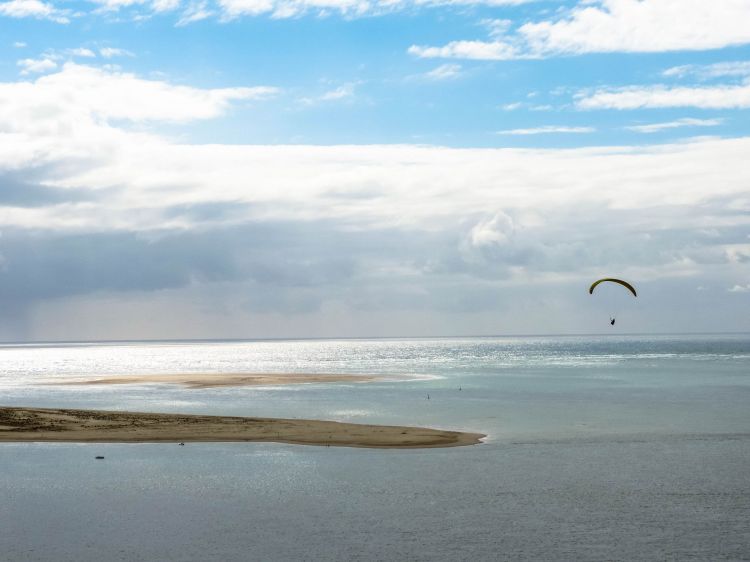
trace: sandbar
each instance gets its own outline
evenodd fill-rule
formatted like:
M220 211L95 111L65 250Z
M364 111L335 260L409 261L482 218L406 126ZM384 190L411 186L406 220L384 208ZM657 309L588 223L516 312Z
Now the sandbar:
M380 448L427 448L472 445L481 443L483 434L415 427L357 424L320 420L194 415L158 413L18 407L0 407L0 442L70 442L87 443L167 442L274 442L311 445Z
M204 388L234 386L268 386L310 383L332 383L336 382L361 383L385 379L381 376L345 374L287 373L185 373L181 374L163 374L117 375L102 377L71 380L54 380L48 381L43 384L64 385L104 385L127 384L146 384L155 383L178 384L191 388Z

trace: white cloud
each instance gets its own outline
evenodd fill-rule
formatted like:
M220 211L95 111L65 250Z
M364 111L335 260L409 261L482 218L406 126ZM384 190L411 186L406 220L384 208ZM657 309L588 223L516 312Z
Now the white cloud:
M579 94L576 104L580 109L632 109L647 108L692 107L706 109L738 109L750 107L750 83L741 85L721 85L706 87L670 87L662 85L646 86L637 86L614 89L603 89L590 94Z
M321 16L336 13L349 17L357 17L390 13L417 7L426 7L484 5L493 7L519 5L536 0L217 0L213 2L202 0L89 0L98 7L93 13L112 12L128 9L136 9L135 21L146 19L152 15L181 10L177 25L182 26L211 17L217 17L224 21L232 20L240 17L267 15L279 19L295 17L310 13ZM0 3L0 15L18 18L32 17L51 20L60 23L69 23L70 10L61 10L52 3L41 0L9 0Z
M501 60L603 52L658 52L713 49L750 43L750 4L745 0L719 0L712 2L701 0L581 0L577 6L550 19L526 23L512 31L502 28L491 31L492 41L455 41L441 47L411 46L408 52L424 58L456 58Z
M149 120L182 121L215 117L224 113L233 99L249 99L268 92L246 89L201 90L68 64L63 71L28 83L0 83L0 170L43 166L54 185L100 189L120 185L124 190L117 196L93 203L41 208L5 208L0 211L0 224L55 229L139 229L188 228L196 218L165 216L162 210L181 205L245 203L234 219L342 219L358 229L371 224L414 224L427 229L459 224L465 218L500 210L517 219L509 210L532 209L557 229L581 210L581 202L601 215L602 226L614 219L610 212L661 210L632 216L632 226L615 219L622 229L642 233L651 228L724 228L726 218L706 204L716 197L724 208L746 196L750 173L746 162L750 139L716 140L653 147L561 150L499 150L401 146L259 146L185 145L115 127L112 120ZM370 195L359 197L335 196L359 191ZM747 214L739 207L736 214L748 222ZM700 208L699 220L687 210Z
M90 187L129 186L120 197L92 206L4 211L0 224L32 224L49 228L131 228L146 229L191 224L183 219L165 222L160 209L182 204L245 202L252 205L242 211L247 218L307 219L340 218L361 228L371 224L417 224L425 228L439 228L491 209L534 209L552 226L573 218L583 205L601 214L602 227L613 218L612 212L651 212L631 217L633 224L618 222L620 230L642 231L687 228L725 228L729 223L707 203L716 198L726 210L727 200L745 196L750 174L745 162L750 140L744 139L661 146L650 149L503 150L455 149L406 146L196 146L167 143L161 139L100 128L60 132L59 127L44 129L37 118L23 129L34 133L35 141L13 147L6 136L1 166L53 163L63 156L69 161L67 170L54 181L65 185ZM71 162L98 156L84 167L70 166ZM331 196L365 190L367 197ZM140 206L150 211L136 215L131 212ZM738 210L736 214L747 224L750 218ZM59 134L66 134L67 144L59 142ZM99 139L92 153L91 139Z
M484 5L493 7L524 4L536 0L218 0L211 2L204 0L90 0L99 7L94 13L111 12L136 7L135 21L146 19L152 15L176 11L183 7L176 25L182 26L215 16L224 21L228 21L241 17L267 15L279 19L295 17L310 13L320 16L336 13L348 17L358 17L391 13L416 7L463 6ZM63 23L68 23L68 11L62 11L41 0L11 0L0 4L0 15L15 17L35 17L49 19Z
M66 59L70 60L77 57L82 58L96 58L96 53L90 49L81 47L79 48L72 48L61 50L47 49L38 59L28 58L17 61L17 66L22 68L21 75L27 75L33 73L42 73L57 69L59 64Z
M104 47L99 49L100 55L105 58L109 58L127 56L131 57L135 55L130 51L120 48Z
M654 133L670 129L688 127L708 127L720 125L724 121L721 119L707 119L685 118L674 120L675 121L629 126L626 129L642 133Z
M717 0L709 3L704 0L602 0L595 2L582 2L570 13L558 20L524 24L518 31L532 51L542 53L639 52L657 52L681 50L703 50L750 43L750 27L745 24L750 18L750 3L744 0Z
M695 76L701 79L708 79L722 77L746 77L750 76L750 61L733 61L731 62L724 62L707 65L683 65L669 68L663 72L663 76L676 77Z
M160 13L167 12L175 10L181 6L181 0L152 0L151 7L155 12Z
M735 243L735 244L725 245L725 256L728 261L734 264L739 265L745 263L750 263L750 244ZM743 201L747 210L747 201Z
M322 101L327 101L338 100L351 97L354 95L355 83L349 83L338 87L334 89L324 93L319 99Z
M39 19L45 19L64 24L70 22L66 11L58 9L51 4L43 2L39 0L11 0L7 2L0 2L0 15L16 18L24 18L31 17Z
M500 41L493 42L473 41L453 41L442 47L433 47L412 45L408 50L409 53L420 58L449 58L483 60L505 60L525 57L515 47L507 43Z
M312 105L323 102L330 102L350 99L355 96L355 89L360 82L350 82L341 85L316 97L305 97L300 100L304 105Z
M407 0L401 0L399 3L405 6L412 4L419 6L433 6L456 5L482 5L498 7L501 6L516 6L536 1L538 0L412 0L411 2ZM379 3L386 6L391 3L389 0L383 0Z
M750 292L750 284L745 284L747 285L734 285L732 288L728 289L730 293L731 292L742 293L746 293Z
M60 72L42 77L32 84L27 83L5 84L0 88L0 101L15 100L15 104L5 103L0 104L0 114L2 120L16 128L41 108L58 108L52 113L61 121L89 120L96 119L105 121L122 119L134 122L151 121L165 121L180 122L217 117L225 112L233 101L261 99L277 93L277 89L269 87L239 87L207 90L173 85L160 81L142 79L132 74L107 71L67 62ZM63 104L54 100L65 100Z
M462 67L457 64L443 64L424 74L424 77L429 80L433 80L438 81L454 79L460 77Z
M530 128L523 128L497 131L497 134L508 135L531 135L557 133L575 133L575 134L595 132L596 128L590 127L553 126L552 126L540 126L542 127Z
M496 246L501 246L509 243L515 229L513 219L503 212L498 212L492 218L478 222L471 230L469 234L469 241L471 245L475 247Z
M255 16L269 14L275 18L286 18L298 16L310 12L324 15L331 12L336 12L349 17L356 17L389 13L414 7L422 7L478 5L499 6L523 4L534 0L371 0L218 0L223 19L232 19L243 16Z
M69 49L65 51L68 55L72 56L88 58L93 58L97 56L91 49L85 48L75 48L73 49Z
M21 74L26 75L33 73L42 73L57 69L57 63L53 60L49 58L34 59L28 58L17 61L17 66L22 67Z
M149 0L91 0L100 7L98 11L116 11L128 7L148 4Z
M493 37L501 37L507 33L511 28L513 23L512 20L506 19L483 19L480 23L487 28L490 36Z
M192 2L182 14L176 25L178 26L183 26L212 17L215 13L207 7L207 2Z
M225 19L232 19L242 16L255 16L267 13L276 18L287 18L297 16L309 11L335 11L349 15L363 15L371 9L371 5L364 0L242 0L219 0L219 5Z
M502 105L501 108L505 111L514 111L524 106L525 105L521 102L512 102L514 103L510 103Z
M13 43L13 47L16 48L25 48L27 45L27 43L19 41L17 41Z

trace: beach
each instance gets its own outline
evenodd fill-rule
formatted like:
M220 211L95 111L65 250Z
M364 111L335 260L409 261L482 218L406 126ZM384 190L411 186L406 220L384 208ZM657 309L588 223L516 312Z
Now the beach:
M228 416L212 416L67 409L0 407L0 442L71 442L94 443L197 442L232 442L253 441L311 445L380 448L417 448L462 446L480 443L484 435L480 434L414 427L343 423L323 420L259 418Z

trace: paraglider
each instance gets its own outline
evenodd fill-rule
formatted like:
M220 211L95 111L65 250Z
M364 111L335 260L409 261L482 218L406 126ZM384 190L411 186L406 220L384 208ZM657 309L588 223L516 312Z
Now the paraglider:
M629 283L623 280L614 278L603 278L597 280L590 286L589 290L589 294L593 294L594 290L600 283L607 282L618 284L626 288L635 297L637 297L637 293L635 288ZM610 325L613 326L615 325L615 317L610 315Z
M625 281L619 279L613 278L603 278L596 281L590 286L589 291L590 294L593 294L594 289L601 283L606 282L610 282L620 284L626 288L632 293L634 297L637 297L637 293L634 287L629 283Z

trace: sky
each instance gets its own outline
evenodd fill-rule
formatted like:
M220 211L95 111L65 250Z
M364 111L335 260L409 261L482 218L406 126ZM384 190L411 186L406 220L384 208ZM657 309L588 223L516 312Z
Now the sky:
M750 0L98 0L84 1L0 0L0 341L350 337L750 331ZM612 284L588 294L589 283L602 276L625 278L639 288L637 299Z

